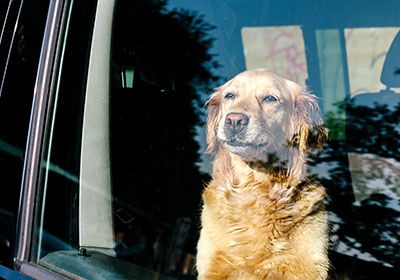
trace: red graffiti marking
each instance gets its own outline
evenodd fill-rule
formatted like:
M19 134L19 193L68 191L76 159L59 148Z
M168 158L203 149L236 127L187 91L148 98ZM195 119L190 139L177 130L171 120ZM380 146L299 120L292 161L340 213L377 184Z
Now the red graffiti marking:
M272 41L271 47L267 53L266 57L271 64L271 70L276 71L278 70L277 64L279 59L283 57L288 66L286 70L288 76L296 82L300 82L300 77L306 73L307 73L307 66L301 60L304 55L304 50L299 48L294 42L293 34L287 31L283 31L275 36Z

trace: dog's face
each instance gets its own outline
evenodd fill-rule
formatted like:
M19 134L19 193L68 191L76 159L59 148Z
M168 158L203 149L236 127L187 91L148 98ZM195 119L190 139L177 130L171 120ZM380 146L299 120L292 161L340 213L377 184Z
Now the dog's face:
M214 152L220 146L235 154L239 155L246 160L263 160L267 154L279 153L282 148L291 145L303 150L302 141L304 146L308 141L311 130L318 130L326 136L326 131L320 129L322 122L315 96L304 92L300 86L284 78L264 70L253 70L241 73L220 87L211 97L209 101L209 109L207 131L208 152Z

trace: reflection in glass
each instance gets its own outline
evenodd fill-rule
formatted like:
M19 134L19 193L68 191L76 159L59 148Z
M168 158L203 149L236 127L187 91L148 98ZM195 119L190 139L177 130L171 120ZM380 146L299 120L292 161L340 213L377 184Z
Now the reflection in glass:
M217 78L212 72L217 65L209 50L213 40L208 33L213 28L194 11L178 9L167 10L165 1L126 1L120 0L117 5L114 18L112 57L113 76L111 98L111 106L112 179L113 183L115 247L117 257L162 273L177 275L193 274L193 263L197 238L197 223L200 200L200 192L208 176L199 171L199 145L196 141L196 126L200 124L201 114L199 107L201 100L199 92L210 92ZM143 22L151 23L143 29Z
M306 58L304 47L304 43L302 31L300 26L285 26L281 27L246 27L242 28L242 37L247 70L263 68L266 68L275 73L279 73L287 78L304 86L305 82L308 77Z
M318 177L328 189L330 196L328 207L331 211L331 220L333 224L332 248L336 251L351 255L355 255L361 259L374 262L381 262L388 267L395 267L400 260L400 255L398 251L398 244L400 240L400 227L398 221L400 213L400 95L394 91L397 84L393 78L389 79L385 75L395 75L394 71L385 71L386 65L390 65L392 70L395 64L400 68L400 60L394 60L398 55L391 54L400 46L400 39L393 40L391 46L387 44L381 48L381 61L377 68L377 58L374 54L374 47L366 47L364 51L353 57L356 51L351 49L358 44L368 46L372 37L364 35L370 34L371 30L376 33L382 30L381 36L387 36L387 29L356 30L351 34L347 30L348 48L349 74L351 89L351 97L334 104L332 111L328 112L326 122L335 130L337 126L345 127L346 137L336 137L332 139L328 147L318 161L316 173L321 174L322 169L325 174ZM368 92L360 92L363 81L367 81L364 88ZM357 36L358 43L352 42L351 36ZM382 85L380 81L393 81ZM358 78L359 68L362 73ZM375 48L383 45L379 43ZM366 63L372 66L367 68Z

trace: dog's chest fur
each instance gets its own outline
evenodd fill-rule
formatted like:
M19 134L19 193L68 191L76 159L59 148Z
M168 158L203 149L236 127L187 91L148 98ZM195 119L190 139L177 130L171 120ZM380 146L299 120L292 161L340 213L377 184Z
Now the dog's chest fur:
M204 206L202 218L204 225L208 225L205 230L210 231L209 236L220 250L221 257L228 263L234 263L236 267L256 269L262 270L269 265L267 261L278 256L282 252L290 252L297 244L296 229L300 225L308 222L314 213L319 213L323 208L322 200L325 194L324 189L318 185L311 183L301 183L296 180L290 180L287 176L266 174L247 174L245 180L212 181L205 190L203 194Z

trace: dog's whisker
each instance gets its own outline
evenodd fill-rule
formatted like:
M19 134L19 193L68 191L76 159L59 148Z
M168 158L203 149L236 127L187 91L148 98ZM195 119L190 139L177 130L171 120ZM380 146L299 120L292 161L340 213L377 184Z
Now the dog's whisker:
M278 150L277 142L278 142L276 137L272 132L267 129L265 129L268 134L273 138L272 144L274 149L277 150Z

